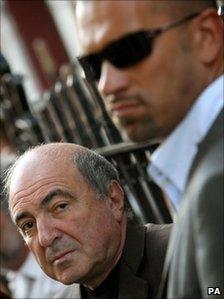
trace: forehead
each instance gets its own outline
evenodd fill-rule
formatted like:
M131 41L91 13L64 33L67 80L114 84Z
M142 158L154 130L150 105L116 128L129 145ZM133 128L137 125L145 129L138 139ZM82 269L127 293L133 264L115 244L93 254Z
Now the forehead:
M79 43L78 48L78 55L86 54L90 52L98 51L110 42L128 33L136 30L158 26L163 18L167 17L160 14L160 19L155 13L154 4L148 1L128 1L78 1L76 8L76 23L78 39Z
M16 208L17 209L24 205L33 204L35 205L52 190L56 188L64 189L65 190L75 192L80 189L80 183L85 187L83 181L80 174L75 168L74 164L69 164L63 159L56 161L50 159L46 160L45 158L41 159L41 157L27 156L16 166L12 175L11 179L9 197L9 204L11 212Z

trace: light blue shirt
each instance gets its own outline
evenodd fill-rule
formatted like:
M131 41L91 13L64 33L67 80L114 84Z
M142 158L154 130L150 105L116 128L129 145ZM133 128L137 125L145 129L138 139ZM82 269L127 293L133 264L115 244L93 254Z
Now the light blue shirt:
M223 107L223 93L224 75L222 75L206 88L201 94L186 116L176 128L151 156L151 162L148 168L148 172L151 177L162 189L168 196L170 198L176 209L178 209L186 184L189 172L198 149L198 145L206 135Z

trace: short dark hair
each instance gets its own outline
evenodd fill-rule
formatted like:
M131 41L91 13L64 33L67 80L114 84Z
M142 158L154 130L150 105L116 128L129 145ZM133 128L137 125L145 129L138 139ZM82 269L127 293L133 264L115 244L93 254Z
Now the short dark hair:
M119 177L118 172L116 169L108 160L92 151L84 149L86 150L76 151L74 155L74 161L75 165L85 180L90 186L94 188L100 198L106 197L108 193L108 188L112 180L115 180L119 182Z

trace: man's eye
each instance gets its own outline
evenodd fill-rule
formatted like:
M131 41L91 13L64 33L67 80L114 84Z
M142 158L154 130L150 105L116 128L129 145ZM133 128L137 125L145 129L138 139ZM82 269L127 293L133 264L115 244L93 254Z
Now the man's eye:
M33 222L29 221L30 222L25 222L27 223L23 224L21 228L22 232L26 234L26 233L31 232L29 231L33 228L34 224Z
M57 210L55 211L62 211L66 209L68 205L67 203L60 203L62 204L57 205L55 209Z

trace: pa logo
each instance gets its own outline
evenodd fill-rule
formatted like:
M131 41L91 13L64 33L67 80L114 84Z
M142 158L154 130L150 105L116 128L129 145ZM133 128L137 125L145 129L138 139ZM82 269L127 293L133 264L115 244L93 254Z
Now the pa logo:
M207 293L209 294L207 295L221 295L221 292L219 287L208 287Z

